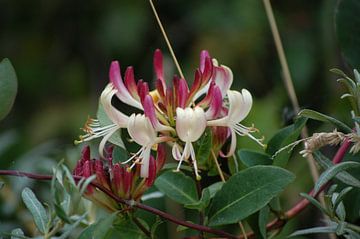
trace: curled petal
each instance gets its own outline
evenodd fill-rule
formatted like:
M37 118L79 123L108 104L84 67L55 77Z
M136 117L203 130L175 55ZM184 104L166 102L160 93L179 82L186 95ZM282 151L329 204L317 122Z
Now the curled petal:
M118 110L113 106L111 102L113 97L116 93L117 91L114 87L112 83L111 83L106 86L101 95L100 100L100 101L103 106L105 112L111 121L115 124L121 128L122 128L126 127L128 119L128 116L127 116Z
M219 66L214 66L214 69L212 79L220 89L223 97L224 98L231 86L233 81L233 75L231 69L223 65Z
M252 105L252 97L249 91L243 88L241 93L237 91L231 90L228 91L229 104L230 104L228 114L231 119L232 122L237 123L243 120L247 116L251 109Z
M109 75L110 80L113 84L117 90L116 94L119 99L123 102L127 104L137 108L142 109L142 107L139 101L135 100L131 95L128 90L125 86L121 76L120 67L118 61L113 61L111 64Z
M146 147L143 152L142 155L141 165L140 176L143 178L148 178L149 176L149 171L150 159L151 147Z
M223 157L229 157L233 155L234 155L234 154L236 147L237 143L236 134L234 130L231 130L231 138L230 147L228 153L224 154L224 153L220 151L220 155Z
M176 143L175 142L172 148L172 154L173 158L177 161L180 161L181 159L181 153L180 146Z
M129 119L128 126L127 125L128 132L132 139L138 144L144 146L152 145L155 143L156 139L156 132L151 123L149 119L144 115L138 114L139 115L132 114Z

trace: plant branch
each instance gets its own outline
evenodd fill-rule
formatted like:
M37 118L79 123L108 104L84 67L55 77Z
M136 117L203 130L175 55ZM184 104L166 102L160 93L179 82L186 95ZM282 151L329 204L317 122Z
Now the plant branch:
M293 218L303 211L310 203L307 199L303 198L305 199L300 200L297 204L287 211L285 213L283 217L275 219L267 224L266 229L268 230L272 230L280 228L289 220ZM332 162L335 164L342 162L346 153L349 149L351 145L351 141L347 139L345 139L343 143L340 147L337 152L333 158ZM314 194L314 190L312 189L309 193L309 195L313 197L317 197L328 185L329 184L326 184L319 190L317 194ZM255 234L253 232L249 232L247 235L248 238L254 238ZM240 238L244 238L246 237L242 237Z
M205 232L232 239L236 239L240 238L236 236L221 230L215 229L205 226L185 221L180 220L177 218L167 213L157 209L141 203L137 202L133 200L127 200L120 198L111 192L110 190L95 182L89 183L100 190L119 203L124 204L128 206L133 207L144 210L157 215L172 222L186 227ZM14 170L0 170L0 175L4 175L20 177L25 177L37 180L50 180L54 177L51 175L45 175L25 172ZM73 176L74 180L79 181L84 177Z

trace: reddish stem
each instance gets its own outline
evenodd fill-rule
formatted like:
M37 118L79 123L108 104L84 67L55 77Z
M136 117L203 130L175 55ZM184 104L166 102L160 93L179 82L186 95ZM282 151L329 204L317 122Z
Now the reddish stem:
M240 238L236 236L221 230L215 229L189 222L180 220L177 218L169 214L152 207L146 205L132 200L127 200L120 198L111 192L111 191L99 184L94 182L89 183L95 187L96 187L103 192L113 199L118 203L125 204L131 207L135 207L150 212L179 225L180 225L197 230L225 237L228 238L237 239ZM51 175L45 175L30 173L14 170L0 170L0 175L4 175L22 177L27 177L32 179L41 180L52 180L53 176ZM83 178L78 176L73 176L77 182Z

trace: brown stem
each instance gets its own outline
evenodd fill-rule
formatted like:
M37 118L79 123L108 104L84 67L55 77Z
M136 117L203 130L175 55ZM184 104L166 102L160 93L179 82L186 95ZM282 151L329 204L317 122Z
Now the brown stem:
M144 210L157 215L172 222L186 227L205 232L228 238L235 239L240 238L236 236L221 230L215 229L189 222L180 220L177 218L167 213L157 209L141 203L137 202L133 200L127 200L120 198L111 192L110 190L95 182L91 182L90 184L95 187L96 187L100 190L119 203ZM50 180L54 177L51 175L46 175L30 173L14 170L0 170L0 175L4 175L22 177L26 177L37 180ZM83 178L78 176L73 176L77 182Z

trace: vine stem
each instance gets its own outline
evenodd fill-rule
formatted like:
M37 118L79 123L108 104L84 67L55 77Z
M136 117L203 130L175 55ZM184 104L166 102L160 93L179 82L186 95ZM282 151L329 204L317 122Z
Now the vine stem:
M185 221L180 220L170 214L144 204L131 200L127 200L120 198L107 189L101 185L92 181L90 184L96 187L100 190L119 203L127 205L131 207L135 207L149 212L157 215L174 223L190 228L200 231L206 232L227 238L234 239L240 239L245 238L245 236L236 236L221 230L215 229ZM302 199L293 207L286 212L285 213L283 218L277 218L266 225L267 230L272 230L280 228L284 225L286 221L294 217L304 210L310 203L307 199ZM0 175L14 176L21 177L26 177L37 180L52 180L53 176L49 175L37 174L14 170L0 170ZM350 142L347 138L340 147L334 157L332 161L335 165L341 162L351 145L351 140ZM315 197L327 187L323 186L319 191L318 194L314 194L312 189L308 194ZM246 234L247 238L254 238L254 232L250 232ZM75 180L79 181L83 178L78 176L73 176Z
M172 215L157 209L141 203L133 200L127 200L120 198L111 192L110 190L95 182L91 182L90 184L106 194L117 202L128 206L133 207L144 210L157 215L167 220L180 225L200 231L201 231L232 239L239 239L239 237L218 229L214 229L206 226L200 225L186 221L180 220ZM51 175L46 175L26 172L14 170L0 170L0 175L14 176L19 177L25 177L37 180L45 180L47 181L52 180L53 176ZM84 177L77 176L73 176L74 180L79 181Z

